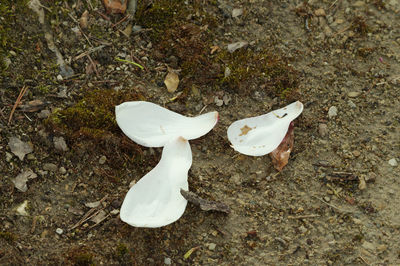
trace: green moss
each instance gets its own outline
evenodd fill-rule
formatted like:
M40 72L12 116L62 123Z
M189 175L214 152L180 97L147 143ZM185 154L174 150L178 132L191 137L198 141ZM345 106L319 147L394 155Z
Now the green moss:
M67 262L71 263L74 265L78 266L82 266L95 265L94 260L94 255L90 252L89 252L87 248L83 247L78 247L71 249L68 253L67 258Z
M0 232L0 238L6 240L6 241L12 243L10 242L14 242L17 238L18 237L14 234L10 232Z
M149 5L149 1L139 1L137 10L135 16L137 24L147 28L151 28L151 36L154 41L160 39L163 33L172 27L182 19L184 14L187 13L187 8L185 4L180 0L157 0L159 1L154 1Z
M268 51L255 52L250 49L240 49L232 53L225 50L221 52L217 55L216 59L224 63L225 68L228 67L231 72L226 78L223 72L222 74L221 72L219 80L222 86L225 86L234 91L241 93L246 91L250 82L263 85L264 88L270 93L278 95L282 97L286 97L296 89L297 89L299 81L298 73L288 63L286 59L278 56Z
M134 92L117 92L113 90L102 90L98 89L86 93L82 99L78 103L71 107L62 110L60 109L53 113L45 122L45 123L53 129L61 131L67 134L67 136L74 138L81 136L85 136L97 139L106 134L112 134L120 131L115 120L115 106L125 101L139 100L142 97Z

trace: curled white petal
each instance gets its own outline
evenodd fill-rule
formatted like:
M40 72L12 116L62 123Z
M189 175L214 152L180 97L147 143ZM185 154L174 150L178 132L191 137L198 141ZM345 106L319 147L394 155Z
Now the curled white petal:
M260 116L248 118L236 121L229 126L227 133L233 148L237 151L244 154L252 156L261 156L269 153L276 149L282 141L288 129L290 122L299 116L303 110L303 104L298 101L281 108Z
M123 133L137 143L147 147L162 147L170 140L179 136L189 140L198 138L206 134L214 127L218 120L218 111L211 112L195 117L186 117L155 104L149 102L139 101L126 102L116 106L116 120Z
M181 137L179 137L170 141L164 146L160 162L147 174L138 181L135 185L131 187L127 194L121 207L120 214L121 220L135 227L148 227L152 228L164 226L174 222L180 218L184 212L188 201L180 194L180 189L188 190L188 172L192 163L192 154L188 141Z

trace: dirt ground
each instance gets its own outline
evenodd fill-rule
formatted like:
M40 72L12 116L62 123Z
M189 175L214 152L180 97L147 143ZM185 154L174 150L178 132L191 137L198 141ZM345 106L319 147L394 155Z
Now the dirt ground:
M42 1L45 17L43 26L26 1L3 1L0 5L1 70L0 83L0 264L5 265L102 265L161 265L165 264L216 265L400 265L400 144L400 0L311 0L307 1L281 0L221 0L215 1L139 0L136 16L131 20L120 14L107 14L100 1ZM189 189L206 199L221 201L230 206L232 213L206 212L189 203L184 215L174 224L155 229L130 227L119 219L118 211L131 182L137 181L157 164L162 150L139 147L122 134L115 123L113 107L125 100L149 100L186 116L217 110L221 118L214 129L204 137L190 142L193 155L193 164L189 173ZM295 147L288 165L280 172L276 172L268 156L252 157L241 155L230 147L226 134L227 127L235 120L263 114L296 100L303 102L305 110L295 122ZM169 93L163 83L168 67L178 70L180 81L177 91ZM51 33L67 67L60 72L55 53L50 48L44 32ZM25 192L18 190L13 182L20 173L30 175ZM228 52L228 45L244 40L248 44L232 53ZM16 144L24 153L18 157L12 149L16 137L23 142ZM13 107L23 87L27 89L15 111ZM88 10L87 24L80 18Z

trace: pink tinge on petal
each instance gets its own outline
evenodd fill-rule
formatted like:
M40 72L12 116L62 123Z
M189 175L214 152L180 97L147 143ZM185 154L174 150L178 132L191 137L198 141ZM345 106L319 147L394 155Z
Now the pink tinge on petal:
M292 121L289 126L288 130L284 138L280 144L275 150L270 153L270 156L272 160L272 162L276 170L281 171L288 163L291 151L293 150L294 140L294 122Z

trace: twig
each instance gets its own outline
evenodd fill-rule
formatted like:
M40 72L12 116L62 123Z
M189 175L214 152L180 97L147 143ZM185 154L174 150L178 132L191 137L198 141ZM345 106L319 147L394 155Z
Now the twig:
M37 216L34 216L32 223L32 227L31 228L30 233L33 234L35 230L37 222L37 218L38 220Z
M300 219L313 218L320 217L320 215L315 214L311 214L309 215L293 216L288 216L288 219Z
M73 60L77 60L85 56L89 55L94 52L98 50L100 50L104 48L106 46L104 45L100 45L100 46L92 48L87 51L84 52L73 58Z
M329 7L328 9L331 9L338 1L339 0L335 0Z
M144 66L145 70L148 71L148 69L144 63L143 65L143 62L135 56L133 55L132 50L130 52L131 58L135 60Z
M125 16L125 17L116 23L111 26L114 27L115 27L127 19L129 16Z
M102 13L96 10L94 11L99 14L103 19L110 21L111 19L109 17Z
M192 192L181 189L180 192L183 197L190 202L196 205L200 206L200 208L204 211L208 211L212 210L227 213L229 214L231 211L229 207L225 204L221 202L206 200L200 197L194 193Z
M100 76L98 71L97 68L96 64L94 62L89 54L87 56L89 60L92 65L97 77L98 77Z
M370 263L369 263L361 256L358 257L367 265L370 265Z
M338 207L329 203L328 203L325 201L313 195L311 196L317 199L323 203L329 206L342 212L349 213L354 213L353 211L345 210Z
M9 117L8 124L10 124L14 113L17 107L20 103L22 98L26 92L28 88L29 87L24 86L21 90L18 97L17 98L12 109Z
M78 227L96 215L102 210L105 208L99 208L101 209L96 208L92 208L75 224L68 229L71 230L72 230ZM107 199L108 195L105 195L100 201L99 207L100 205L101 207L101 203L105 200Z
M77 24L77 26L82 34L85 38L91 47L92 46L94 45L90 42L90 40L89 39L84 32L80 26L79 21L73 17L70 13L68 13L69 17Z

